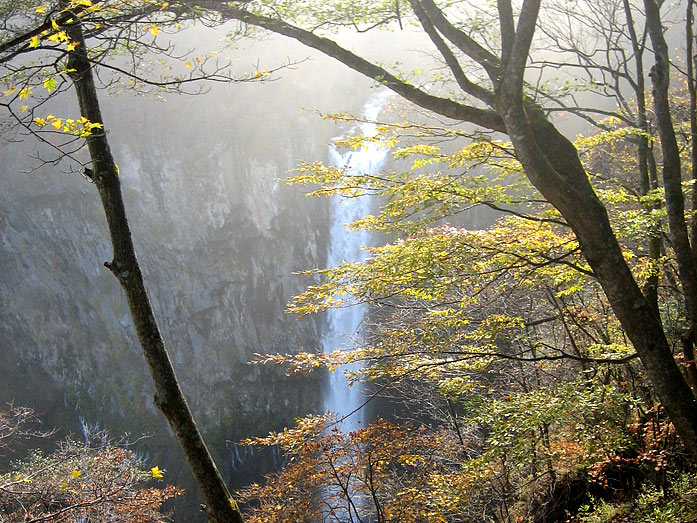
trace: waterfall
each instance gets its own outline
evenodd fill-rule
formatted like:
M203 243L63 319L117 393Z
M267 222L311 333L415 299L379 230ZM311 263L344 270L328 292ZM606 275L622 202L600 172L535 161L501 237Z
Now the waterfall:
M368 196L346 199L336 195L332 201L330 236L327 264L331 267L346 261L353 262L365 259L366 255L360 248L369 244L371 234L367 231L348 231L346 225L370 213L372 203ZM342 371L335 371L330 374L328 386L324 396L324 411L330 411L340 418L348 416L341 425L343 432L351 432L364 425L365 419L363 409L359 409L364 400L358 383L349 388ZM327 327L321 343L325 352L330 352L338 348L351 349L353 337L358 333L367 311L363 304L350 307L329 310L327 314ZM377 173L387 157L387 149L375 143L368 143L363 148L342 153L334 146L330 146L329 157L334 166L345 169L350 174L358 175ZM363 116L368 122L357 123L348 133L359 133L365 136L375 136L377 130L374 121L391 95L391 91L385 90L377 93L369 98L364 107Z

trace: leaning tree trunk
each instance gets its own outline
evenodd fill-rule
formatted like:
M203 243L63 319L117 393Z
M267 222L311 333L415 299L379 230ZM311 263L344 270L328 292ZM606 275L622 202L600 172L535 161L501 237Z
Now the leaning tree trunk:
M612 230L606 210L593 191L572 144L541 115L532 123L522 114L506 114L505 118L516 153L530 180L553 206L560 211L575 233L582 251L603 289L617 317L631 341L645 367L657 395L664 407L693 460L697 463L697 401L674 359L660 321L631 274ZM545 143L544 154L537 143Z
M662 326L631 274L610 224L606 210L593 191L575 148L546 118L542 112L523 103L523 76L539 8L540 0L526 0L521 11L510 60L507 64L500 89L499 109L519 160L528 178L550 203L560 211L576 235L583 253L602 287L616 315L635 348L644 366L658 396L693 460L697 463L697 401L674 360Z
M231 523L242 522L241 512L229 492L201 436L178 382L157 323L144 283L132 240L121 191L118 169L111 154L104 128L93 130L87 141L92 168L89 174L99 191L107 221L113 248L113 261L104 263L117 278L125 293L137 334L150 370L156 391L155 404L165 415L184 453L189 466L207 503L206 512L209 521L219 523ZM75 15L76 22L67 25L65 29L73 41L79 44L74 50L69 52L68 65L76 91L82 116L94 123L103 123L92 71L79 18Z

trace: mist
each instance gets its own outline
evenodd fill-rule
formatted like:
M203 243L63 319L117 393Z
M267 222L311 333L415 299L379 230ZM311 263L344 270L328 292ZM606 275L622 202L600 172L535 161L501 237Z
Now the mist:
M201 84L202 93L189 95L155 91L139 93L114 83L101 99L106 128L119 171L136 248L156 315L184 392L215 459L232 488L241 487L284 465L278 450L255 453L237 441L291 425L297 417L325 411L328 387L331 381L326 372L287 376L283 368L253 364L255 355L322 351L327 333L340 337L325 314L299 318L284 312L291 297L319 280L298 272L342 261L331 256L333 199L306 199L303 188L288 185L282 180L303 160L331 163L331 140L352 131L350 126L321 118L324 113L347 112L357 115L381 86L331 59L287 39L271 36L257 41L227 42L225 30L200 27L172 37L177 48L231 60L236 75L243 80L262 70L274 71L262 81ZM58 428L53 440L85 437L88 429L104 429L117 438L125 436L146 462L167 470L167 480L182 486L188 491L176 504L175 520L204 520L198 509L201 499L169 428L152 402L154 391L121 289L112 274L102 265L113 256L96 188L68 163L42 163L53 151L14 134L0 146L0 272L0 347L0 400L33 407L47 428ZM342 33L338 41L377 62L399 59L405 72L434 66L423 36L407 28L354 39ZM482 212L455 219L459 225L482 229L494 221L496 213ZM51 103L47 108L68 113L78 110L67 94ZM589 128L582 120L570 119L560 125L570 137ZM399 111L416 111L397 102L385 118L396 118ZM591 95L582 101L606 108Z
M139 95L114 87L102 102L106 127L119 170L136 247L160 326L188 401L223 472L233 487L242 485L281 465L278 453L251 457L248 449L239 450L234 442L291 424L296 417L321 410L324 373L288 378L283 370L248 363L258 354L318 350L323 328L323 317L299 319L284 312L288 300L314 280L296 272L325 266L327 259L329 201L304 198L303 190L282 181L300 160L327 161L330 141L342 128L321 118L317 112L359 112L374 84L350 70L287 40L273 38L228 53L241 74L297 60L296 65L278 70L268 81L204 86L205 93L193 96L156 93ZM111 257L106 226L94 186L77 172L69 172L69 166L42 164L34 156L49 157L52 152L29 141L6 143L1 149L0 236L1 295L0 326L2 400L32 407L47 426L59 428L57 439L69 433L81 439L84 427L106 429L116 438L128 433L132 439L149 436L136 447L150 462L168 470L167 480L184 486L188 492L177 504L177 518L200 518L198 494L168 427L151 402L154 392L119 284L102 264ZM179 38L177 46L196 46L204 52L217 51L225 33L201 29L202 35ZM52 107L63 114L75 110L70 99L54 101Z

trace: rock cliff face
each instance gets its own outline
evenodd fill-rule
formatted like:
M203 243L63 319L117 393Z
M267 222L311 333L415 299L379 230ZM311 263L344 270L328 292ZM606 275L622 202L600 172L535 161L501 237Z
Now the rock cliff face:
M121 177L136 247L160 325L186 396L225 473L240 485L249 480L240 451L228 443L246 435L265 433L321 406L321 376L289 378L280 370L248 364L254 353L312 350L319 345L320 319L300 320L283 312L288 299L310 282L292 272L325 265L328 203L304 198L301 190L279 182L300 158L326 159L326 146L337 129L309 114L298 114L298 105L266 103L280 92L255 97L249 87L226 94L159 103L149 100L122 97L106 103L105 118ZM36 163L27 156L37 145L11 143L0 148L0 273L0 401L32 405L49 425L79 431L78 419L107 428L113 434L155 434L142 448L161 466L173 472L167 479L191 486L162 416L154 409L152 387L120 287L102 262L112 259L106 226L95 188L78 174L47 166L30 173L21 172ZM293 81L282 88L293 92Z

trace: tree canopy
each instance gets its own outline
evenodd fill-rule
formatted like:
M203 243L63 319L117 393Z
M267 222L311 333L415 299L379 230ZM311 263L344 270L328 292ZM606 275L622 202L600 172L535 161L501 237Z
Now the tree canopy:
M338 446L320 431L281 434L263 441L281 443L299 462L276 478L276 490L299 484L290 477L309 462L320 481L303 472L305 490L333 480L344 496L326 502L351 515L354 503L381 521L399 520L388 501L407 492L426 490L433 501L445 492L457 492L460 503L452 513L433 513L427 502L418 514L426 520L448 520L455 515L492 509L503 521L514 516L553 518L550 498L582 468L602 484L609 469L602 452L651 454L657 470L665 466L670 428L657 440L644 440L647 414L664 408L692 461L697 457L694 381L694 247L691 242L692 135L686 130L694 124L694 77L668 52L659 3L502 1L481 5L413 0L406 5L391 3L354 14L337 7L332 23L321 23L325 10L268 3L228 9L225 14L240 22L293 38L328 55L399 94L412 108L406 120L395 117L379 121L383 144L392 148L395 169L375 175L358 175L317 163L302 164L293 182L321 186L312 195L377 196L381 204L379 211L351 225L387 233L392 241L371 251L368 260L318 271L326 279L295 298L289 310L303 314L364 302L374 307L370 333L354 351L262 358L289 364L292 372L359 362L365 366L349 378L374 383L371 390L390 390L442 424L455 450L437 459L424 450L414 476L393 461L401 454L395 441L395 457L381 458L402 490L364 482L374 476L372 459L349 449L380 424L357 433ZM353 52L332 33L351 26L357 33L382 26L396 31L398 26L425 33L433 46L429 66L406 72ZM494 209L502 216L486 229L468 231L461 216L478 205ZM569 138L560 130L564 114L578 117L593 125L584 137ZM286 506L267 489L252 492L267 503L259 520L273 520L273 509ZM367 138L357 137L339 145L359 148ZM425 474L435 483L416 486ZM687 3L686 18L691 21L693 4ZM438 465L453 463L446 475ZM646 92L646 70L653 90ZM474 484L455 483L467 476ZM686 48L694 39L689 28ZM343 476L334 463L344 464Z
M192 464L205 463L200 482L204 493L212 478L211 519L225 522L241 518L204 448L178 387L143 285L120 195L118 169L110 153L95 87L95 71L106 87L178 89L198 79L233 81L230 71L212 55L181 57L176 70L151 78L140 67L145 57L178 55L157 36L197 21L217 25L236 24L230 31L243 37L260 30L290 37L340 62L401 96L407 116L381 120L378 138L356 137L340 144L354 148L375 139L393 149L394 169L375 175L355 175L314 161L301 165L293 182L318 185L314 195L378 196L380 211L353 224L385 233L391 240L365 260L319 271L325 280L297 297L289 309L304 314L363 301L374 307L370 335L353 351L265 358L285 362L298 371L363 362L350 376L397 394L431 422L418 428L379 421L353 434L325 433L325 417L303 419L297 428L249 443L281 445L294 461L265 487L252 486L241 495L260 504L252 519L268 521L325 517L361 519L365 510L378 521L421 520L448 521L472 514L549 519L579 503L558 507L559 489L573 490L579 470L604 489L631 465L648 475L684 460L697 461L697 413L695 355L697 300L695 193L695 79L691 60L670 56L663 21L667 5L650 0L557 1L437 2L430 0L376 2L192 1L63 1L51 3L3 2L0 9L5 14L0 56L5 84L2 101L14 125L51 144L61 158L72 158L100 192L112 236L114 259L106 264L122 284L158 390L156 403L170 420ZM378 29L423 35L431 46L424 66L412 70L350 50L350 39ZM81 115L47 115L42 110L50 95L75 87ZM467 230L459 217L482 205L500 216L488 229ZM563 132L563 118L573 116L593 125L593 131L577 139ZM692 54L692 0L685 7L687 57ZM85 140L90 159L77 156ZM264 70L245 79L264 79ZM337 487L322 497L325 484Z

